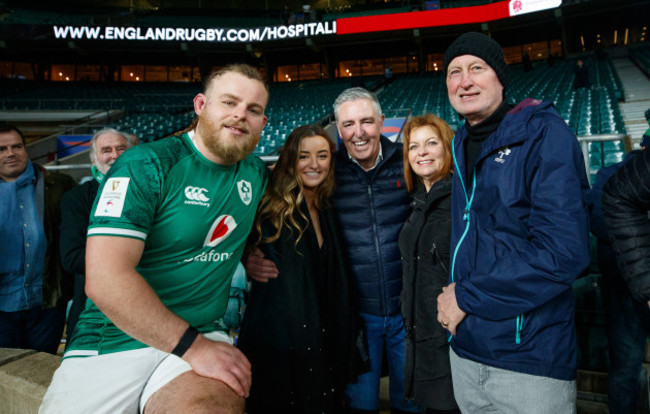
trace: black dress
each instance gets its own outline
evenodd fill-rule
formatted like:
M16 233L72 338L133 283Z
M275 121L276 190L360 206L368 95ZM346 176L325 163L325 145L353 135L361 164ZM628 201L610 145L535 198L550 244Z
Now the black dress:
M401 295L401 309L405 322L406 335L405 348L405 370L404 385L406 398L414 398L417 403L429 409L440 410L458 410L454 395L449 358L448 332L437 322L437 297L448 283L451 230L451 175L434 183L429 192L421 185L414 191L412 204L413 210L403 227L399 239L399 247L402 255L403 273L403 287Z
M254 282L247 305L237 346L245 353L252 365L252 385L247 404L248 414L261 412L306 413L339 413L343 411L345 385L354 380L364 367L364 352L361 325L358 321L344 256L340 249L340 239L333 213L329 208L318 213L324 242L320 248L311 222L296 246L297 231L284 228L279 239L272 243L259 245L265 257L273 260L279 272L278 278L265 283ZM267 221L262 227L263 234L267 236L275 232ZM309 217L306 207L301 206L305 215Z

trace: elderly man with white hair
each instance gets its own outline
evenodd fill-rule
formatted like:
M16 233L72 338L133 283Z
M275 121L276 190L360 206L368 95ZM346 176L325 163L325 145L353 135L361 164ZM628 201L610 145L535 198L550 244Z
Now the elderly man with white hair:
M443 62L450 104L466 120L455 135L452 147L455 169L452 187L452 223L450 284L438 298L438 320L452 335L450 356L455 397L462 412L537 413L574 413L576 396L576 340L572 283L589 264L588 222L583 194L589 189L581 150L576 138L550 103L527 98L514 107L505 100L508 68L500 45L482 33L466 33L455 40L446 51Z
M67 323L67 334L68 344L73 332L78 318L85 305L86 299L85 288L85 263L86 235L91 209L97 193L100 182L118 157L128 149L138 143L137 137L111 128L106 128L96 132L91 139L89 156L91 161L93 178L65 193L61 201L62 209L61 216L60 253L63 267L66 271L75 275L74 292L73 302L68 314Z

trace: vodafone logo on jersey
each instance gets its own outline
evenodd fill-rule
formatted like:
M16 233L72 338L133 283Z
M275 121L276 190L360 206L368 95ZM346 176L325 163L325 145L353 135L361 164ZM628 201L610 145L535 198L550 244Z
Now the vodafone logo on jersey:
M215 247L227 238L237 226L235 219L229 215L222 215L215 220L210 229L204 242L204 246Z

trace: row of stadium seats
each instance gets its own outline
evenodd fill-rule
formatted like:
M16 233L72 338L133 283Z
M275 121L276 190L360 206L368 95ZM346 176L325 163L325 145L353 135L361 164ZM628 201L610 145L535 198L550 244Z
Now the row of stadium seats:
M144 142L162 137L186 127L193 117L192 98L200 89L199 84L177 83L117 83L109 84L76 82L48 83L38 88L28 81L0 82L1 109L122 109L127 116L113 126L140 136ZM531 72L524 72L522 65L512 65L507 95L513 104L526 97L553 100L558 111L573 131L580 136L626 132L617 99L622 95L622 89L610 62L585 59L592 78L592 88L573 90L575 60L567 59L550 68L545 64L538 64ZM268 155L280 148L288 135L296 126L320 121L332 112L332 103L339 94L350 85L350 79L339 79L331 81L313 81L298 83L281 83L270 85L271 96L266 113L269 120L255 154ZM386 117L400 117L430 113L438 114L454 128L459 126L459 118L448 101L444 77L439 71L421 76L409 75L396 77L390 85L378 94ZM589 156L592 168L596 169L618 161L623 157L622 145L612 152L608 147Z
M641 46L630 47L629 51L630 57L645 74L650 78L650 47L645 45Z

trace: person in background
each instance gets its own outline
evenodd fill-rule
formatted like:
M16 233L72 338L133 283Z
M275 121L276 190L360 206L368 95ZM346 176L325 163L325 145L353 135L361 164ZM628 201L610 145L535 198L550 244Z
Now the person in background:
M237 344L251 362L253 382L247 404L247 413L343 413L345 385L362 372L365 349L356 347L362 335L357 313L339 228L330 200L334 190L333 143L325 130L317 124L297 127L288 137L270 179L270 183L260 206L252 238L260 247L266 257L273 261L280 276L265 283L253 282Z
M401 295L401 310L406 330L404 390L406 399L412 399L426 410L426 414L456 413L460 414L454 396L449 359L449 346L446 331L437 321L437 297L448 283L451 228L451 189L453 166L451 151L451 143L454 133L446 122L435 115L428 114L410 119L404 128L403 152L404 156L404 173L407 189L413 197L412 212L401 231L399 241L403 270L403 285Z
M135 136L118 131L112 128L106 128L96 132L90 140L89 156L91 161L93 179L85 182L65 193L61 201L60 253L62 265L65 271L74 274L74 297L68 313L66 329L67 335L66 343L70 343L77 320L86 303L85 284L85 266L86 238L88 225L92 207L100 184L103 178L118 157L128 149L136 144Z
M59 233L61 210L61 199L64 193L75 186L75 182L70 176L47 170L29 160L24 137L15 125L0 125L0 331L0 348L22 348L57 354L65 323L66 305L72 294L72 286L62 269L59 257Z
M610 211L604 213L603 187L614 185L609 183L610 179L625 165L648 152L647 148L650 144L650 136L644 136L641 145L642 150L630 151L623 161L599 170L590 193L591 199L591 230L598 240L598 265L603 278L603 288L607 317L607 330L609 349L608 392L608 403L611 414L636 413L640 394L640 378L642 365L645 355L650 317L650 309L634 297L618 262L609 234L605 218L606 214L620 214L625 205L611 202L612 194L607 195ZM618 194L624 190L610 186L610 193L614 191ZM616 182L619 187L628 180L620 178ZM617 237L621 238L631 230L621 232ZM621 222L622 216L613 220ZM650 116L650 110L646 112Z
M650 146L650 108L645 111L644 115L646 120L649 125L649 128L644 132L640 145L642 147L646 147Z
M589 88L590 86L588 71L587 67L585 66L583 60L578 59L575 66L574 71L575 76L574 81L574 89Z
M549 102L527 99L512 107L507 103L508 69L500 44L484 34L471 32L461 35L447 49L443 61L450 104L466 120L455 135L452 147L455 169L452 188L452 222L450 284L438 298L438 320L452 335L450 356L456 401L463 412L540 413L575 413L577 348L574 316L575 308L572 283L589 265L588 219L585 198L589 188L582 151L575 136Z

